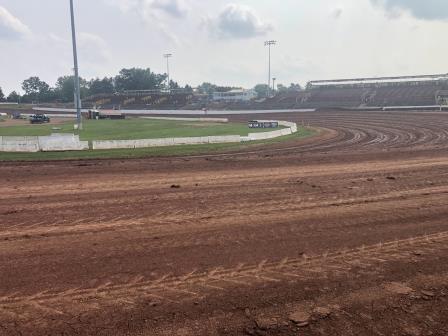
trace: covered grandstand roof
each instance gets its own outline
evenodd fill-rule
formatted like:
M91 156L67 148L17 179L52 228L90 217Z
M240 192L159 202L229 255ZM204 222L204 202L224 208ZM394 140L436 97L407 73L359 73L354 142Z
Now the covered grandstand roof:
M345 79L323 80L319 80L308 82L314 86L329 85L338 84L361 84L366 83L364 84L376 83L385 82L383 83L392 82L398 82L421 81L446 80L448 80L448 74L437 74L435 75L427 75L409 76L387 77L358 78L350 79Z

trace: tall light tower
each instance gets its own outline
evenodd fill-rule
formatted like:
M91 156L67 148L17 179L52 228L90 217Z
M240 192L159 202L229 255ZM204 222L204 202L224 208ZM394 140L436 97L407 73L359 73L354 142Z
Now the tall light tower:
M268 98L270 96L271 78L271 46L272 46L276 45L277 41L273 40L268 40L270 41L265 41L265 43L264 45L268 47L269 53L268 72L268 85L267 94Z
M167 89L170 90L170 75L169 60L173 55L169 53L165 54L164 53L163 57L166 58L167 66Z
M77 48L76 37L75 22L74 11L73 0L70 0L71 21L72 35L73 50L74 64L74 98L75 106L77 114L77 120L78 130L82 130L81 102L80 93L80 87L79 72L78 65Z

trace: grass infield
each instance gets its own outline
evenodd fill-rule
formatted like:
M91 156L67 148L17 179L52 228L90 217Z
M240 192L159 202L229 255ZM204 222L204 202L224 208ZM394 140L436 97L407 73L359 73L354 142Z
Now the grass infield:
M177 121L132 118L124 120L84 120L84 130L79 133L81 140L126 140L160 138L212 136L231 135L246 135L250 133L270 131L266 129L249 129L247 125L242 123L219 123L188 121ZM76 133L73 129L74 121L70 121L59 125L52 125L48 124L36 125L27 124L18 126L0 127L0 136L44 136L53 133Z
M148 157L181 156L215 154L219 154L231 151L258 149L264 145L310 137L317 134L316 130L308 128L300 128L298 132L294 134L273 139L243 143L217 144L195 145L188 145L164 147L158 147L135 149L91 150L87 151L65 152L49 152L27 153L0 153L0 161L28 161L51 160L99 159L110 159L143 158Z

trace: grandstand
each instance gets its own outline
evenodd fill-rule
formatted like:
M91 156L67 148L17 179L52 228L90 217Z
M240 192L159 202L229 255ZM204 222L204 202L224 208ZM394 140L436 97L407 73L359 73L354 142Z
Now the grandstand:
M137 90L133 91L126 91L113 94L103 94L87 97L83 102L83 106L86 108L111 109L163 109L181 109L194 103L195 96L190 92L183 90L173 90L169 91L157 90Z
M322 80L309 82L306 90L298 91L288 91L279 93L273 97L261 100L234 101L214 101L211 95L194 93L180 89L171 91L153 90L126 91L114 94L90 96L82 102L85 108L111 109L137 109L154 110L199 109L206 108L214 110L287 109L306 109L310 108L319 109L333 108L350 109L379 109L391 107L402 108L440 108L440 105L448 105L448 74L433 75L348 79Z
M305 91L280 93L274 97L263 102L264 108L366 108L403 107L418 107L435 108L441 104L445 105L448 101L448 74L434 75L391 77L324 80L309 82Z

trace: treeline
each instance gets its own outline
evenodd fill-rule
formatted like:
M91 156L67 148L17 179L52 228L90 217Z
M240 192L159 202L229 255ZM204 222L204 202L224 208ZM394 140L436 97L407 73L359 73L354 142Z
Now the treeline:
M132 90L156 90L167 89L167 74L156 74L149 69L135 68L123 69L114 77L95 78L90 80L80 79L80 84L81 98L83 99L90 96L102 94L112 94ZM27 79L22 82L23 96L14 91L5 96L0 87L0 102L38 103L45 102L59 102L64 103L73 102L74 98L74 76L63 76L58 78L53 87L38 77L34 76ZM226 92L231 90L241 88L229 86L220 86L206 82L197 87L197 92L199 93L211 95L215 92ZM298 91L302 89L299 84L291 84L288 88L280 83L277 87L277 92L292 91ZM268 91L268 86L265 84L260 84L254 87L259 97L265 97ZM169 85L170 89L183 89L187 92L193 92L193 88L187 84L185 87L180 87L177 82L171 80Z
M167 88L167 78L166 74L157 74L148 69L133 68L129 69L123 69L114 77L94 78L96 79L86 80L80 77L80 88L81 98L83 99L89 96L101 94L111 94L131 90L159 90ZM0 101L27 103L52 102L72 102L74 99L74 76L63 76L58 78L54 86L50 85L38 77L34 76L22 81L23 96L15 91L6 96L0 88ZM180 89L181 87L175 82L170 80L170 89ZM183 89L192 91L191 87L187 85Z

